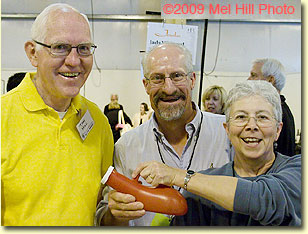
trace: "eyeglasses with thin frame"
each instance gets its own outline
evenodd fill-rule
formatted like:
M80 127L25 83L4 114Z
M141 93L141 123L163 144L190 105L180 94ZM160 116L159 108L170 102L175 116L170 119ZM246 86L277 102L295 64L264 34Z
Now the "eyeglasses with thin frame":
M73 46L69 44L61 43L56 43L49 45L33 40L36 43L45 47L49 48L52 55L59 56L65 56L69 55L72 49L72 48L76 48L79 55L82 56L88 56L94 54L94 52L97 47L97 46L91 43L83 43L76 46Z
M187 73L179 72L174 72L169 75L170 76L166 76L163 74L159 73L155 73L151 74L149 78L146 77L146 79L151 83L149 84L157 86L161 86L165 83L165 79L169 77L174 85L178 85L183 84L183 83L192 72Z
M246 126L251 118L253 118L258 126L261 127L271 127L273 122L275 119L274 117L268 114L262 113L263 114L258 114L255 116L250 116L246 114L240 113L242 114L236 114L235 116L231 117L229 117L230 122L236 126L241 127Z

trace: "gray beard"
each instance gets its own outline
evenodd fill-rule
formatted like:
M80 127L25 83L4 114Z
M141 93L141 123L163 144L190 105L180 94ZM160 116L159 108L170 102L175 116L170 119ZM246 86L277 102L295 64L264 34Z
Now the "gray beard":
M185 110L185 105L184 103L182 104L178 104L171 107L165 108L167 107L159 107L158 105L158 114L162 120L168 121L177 120L181 118Z

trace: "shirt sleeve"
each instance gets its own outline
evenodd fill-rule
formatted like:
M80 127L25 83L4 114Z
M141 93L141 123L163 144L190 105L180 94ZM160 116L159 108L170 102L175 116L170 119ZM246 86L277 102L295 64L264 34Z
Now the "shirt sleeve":
M109 124L107 118L105 118L105 123L103 131L104 137L103 135L101 144L102 152L102 159L103 157L102 164L102 176L106 173L110 165L111 166L113 163L113 157L114 145L112 132Z
M132 177L126 173L127 171L125 164L126 165L127 165L126 158L126 154L128 154L128 152L125 152L126 147L127 148L125 139L123 138L125 137L120 137L122 138L118 140L115 145L114 152L114 167L116 171L128 177Z
M111 189L109 186L106 186L102 192L103 199L99 202L96 208L95 216L94 221L94 226L100 226L101 221L106 212L107 212L108 208L108 194Z
M249 215L254 219L258 221L263 225L288 225L297 226L301 225L301 156L296 156L277 167L274 173L267 174L259 177L254 181L250 181L245 179L239 178L236 190L234 204L234 212Z

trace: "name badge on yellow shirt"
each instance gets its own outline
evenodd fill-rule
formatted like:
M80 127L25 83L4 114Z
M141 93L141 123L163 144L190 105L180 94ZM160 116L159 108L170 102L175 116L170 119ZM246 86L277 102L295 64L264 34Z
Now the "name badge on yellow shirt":
M94 125L94 121L88 109L86 112L79 122L76 126L77 129L79 133L82 140L84 141L93 127Z

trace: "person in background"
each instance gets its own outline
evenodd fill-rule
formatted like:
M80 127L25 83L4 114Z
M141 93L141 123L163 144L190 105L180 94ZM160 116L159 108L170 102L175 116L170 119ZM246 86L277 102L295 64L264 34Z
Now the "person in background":
M272 85L264 81L246 81L237 85L230 91L226 104L226 117L227 121L224 126L235 150L234 161L228 163L221 167L203 170L198 173L190 172L182 169L170 167L158 162L145 162L140 164L132 174L133 178L140 174L150 184L155 187L161 184L185 188L184 196L187 198L188 212L183 216L174 217L172 225L216 226L301 226L301 154L291 157L283 155L274 150L273 142L277 140L282 128L282 113L279 94Z
M25 42L25 51L32 65L36 68L36 72L27 74L18 87L2 96L1 103L1 225L6 226L92 226L100 187L100 180L113 161L113 144L112 133L107 119L96 105L80 95L80 89L87 79L91 71L93 62L93 54L96 47L93 43L88 20L86 16L67 4L58 3L47 6L36 18L31 29L32 40Z
M295 154L295 127L294 118L292 113L289 107L286 102L286 98L282 95L281 96L281 91L285 85L286 78L283 65L279 61L275 59L269 58L263 59L256 59L253 64L248 80L265 80L271 83L277 90L280 95L281 100L282 112L282 117L283 127L279 138L275 144L277 147L277 151L285 155L292 156Z
M123 112L124 117L124 121L132 126L133 126L131 120L128 115L124 112L124 110L123 106L118 103L118 95L116 94L111 94L110 100L111 100L109 104L107 104L104 108L104 113L107 117L112 130L114 141L114 143L118 141L118 140L121 136L120 131L121 129L117 127L117 125L119 122L119 111L122 110Z
M16 73L9 77L6 88L7 92L8 92L19 85L25 76L26 74L26 72L18 72L20 73Z
M182 45L170 42L161 44L154 47L146 53L142 61L144 76L143 83L146 91L150 98L151 106L154 111L150 120L124 134L115 145L114 162L115 170L131 179L132 173L140 163L150 161L160 162L169 166L186 170L200 170L212 167L219 167L233 159L233 151L223 126L225 115L216 115L206 112L201 112L197 105L192 101L192 91L195 85L196 79L192 63L192 57L190 51ZM112 190L107 197L98 204L96 216L97 224L104 225L160 226L169 225L170 216L151 212L146 212L141 202L135 201L135 197L129 194L125 194ZM144 180L140 181L146 186L151 186Z
M208 87L204 92L202 98L202 103L205 111L214 113L215 114L224 114L225 102L227 94L225 89L223 87L215 85Z
M135 114L133 120L133 127L135 128L142 124L148 120L149 120L150 116L149 114L152 114L149 111L148 105L145 103L141 103L140 106L140 112Z

